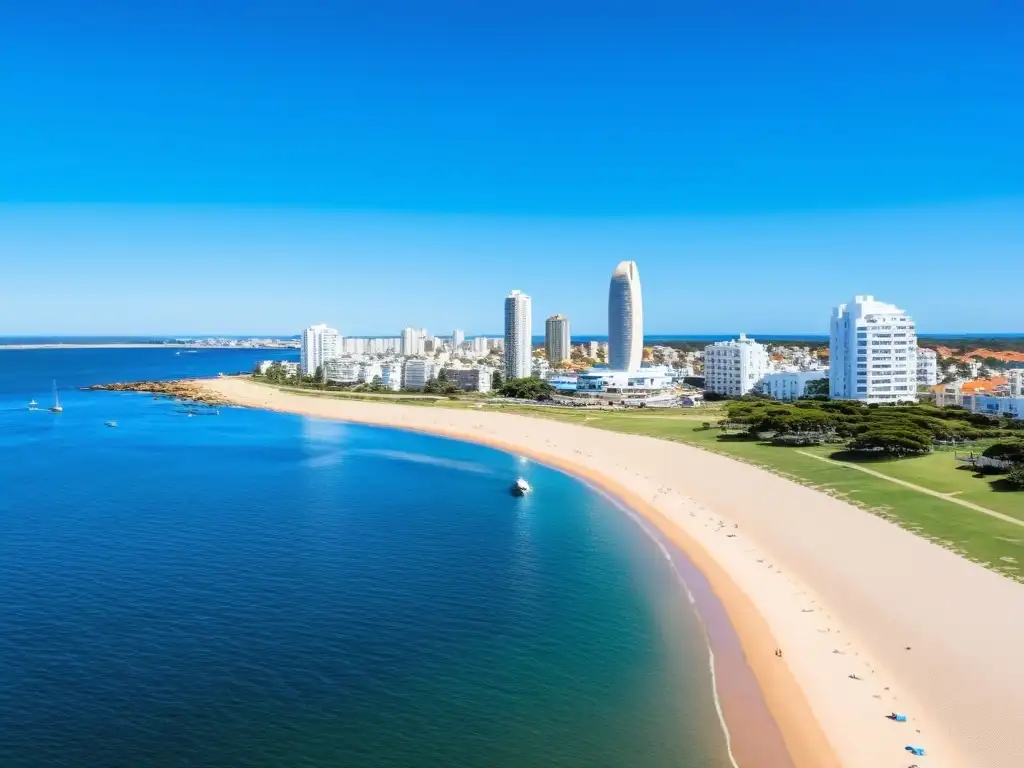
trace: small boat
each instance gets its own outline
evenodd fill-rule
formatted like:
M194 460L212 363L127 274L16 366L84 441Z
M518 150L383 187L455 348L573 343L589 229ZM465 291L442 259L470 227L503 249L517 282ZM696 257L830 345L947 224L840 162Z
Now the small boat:
M28 405L28 409L32 410L36 409L38 405L38 403L35 399L31 399Z
M511 489L512 494L516 496L524 496L532 491L532 488L526 480L520 477L515 482L512 486Z
M63 407L61 406L59 400L59 396L55 379L53 385L54 405L49 408L49 412L60 413L63 411Z
M105 422L105 426L110 427L117 427L117 422L112 420L111 421L107 421Z

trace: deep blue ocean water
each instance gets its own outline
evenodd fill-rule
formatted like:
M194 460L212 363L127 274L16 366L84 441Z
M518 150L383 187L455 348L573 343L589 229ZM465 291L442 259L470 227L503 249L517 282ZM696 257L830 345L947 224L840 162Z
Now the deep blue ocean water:
M678 766L720 768L730 765L714 706L703 631L657 546L609 500L567 475L498 451L423 435L237 408L222 409L219 416L187 417L176 404L135 393L78 392L73 387L92 383L246 370L271 352L209 349L190 356L159 349L0 351L0 764L1 768L197 766ZM31 396L47 406L54 377L61 387L63 414L26 410ZM533 496L511 498L507 485L520 473L536 487Z

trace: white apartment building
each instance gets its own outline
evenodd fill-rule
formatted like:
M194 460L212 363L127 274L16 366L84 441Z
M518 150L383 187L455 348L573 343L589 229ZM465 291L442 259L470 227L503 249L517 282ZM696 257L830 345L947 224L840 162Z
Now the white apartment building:
M382 364L378 361L364 361L360 363L359 374L359 383L372 383L375 377L382 377Z
M396 337L346 337L341 341L340 350L342 354L352 355L396 353L400 351L400 339Z
M471 348L473 353L478 356L486 356L490 349L488 345L490 341L485 337L479 336L472 339Z
M704 349L704 361L705 391L732 397L739 397L752 391L770 369L770 358L767 348L741 333L738 339L713 343Z
M265 375L271 366L275 364L280 364L284 371L286 377L296 377L299 372L299 363L292 361L285 361L265 360L258 363L258 371L261 375Z
M453 352L460 350L464 343L465 339L464 331L459 329L454 329L452 335L452 348Z
M349 357L324 361L324 372L326 380L333 383L342 384L354 384L360 382L360 371L361 361Z
M426 351L428 336L427 329L407 327L402 332L400 346L400 351L402 355L411 356L424 355Z
M547 318L545 325L545 349L548 361L555 366L564 361L569 360L571 355L569 321L565 316L557 314Z
M1008 381L1008 392L1010 396L1017 397L1024 396L1024 369L1012 369L1005 374Z
M512 290L505 299L504 317L505 321L504 352L504 375L506 380L529 377L531 373L532 351L532 302L529 296L518 290Z
M386 361L381 366L381 373L382 385L394 391L402 390L404 366L404 359Z
M449 368L445 370L446 379L455 384L464 391L475 392L490 392L494 369L486 366L480 366L469 368Z
M916 401L917 369L917 336L913 319L901 308L879 301L869 295L855 297L849 304L841 304L833 310L830 333L830 396L835 399L849 399L880 403L906 401Z
M340 355L341 338L337 330L329 327L324 323L307 327L302 334L300 350L300 369L303 376L311 376L329 360L337 359Z
M936 351L928 348L922 348L918 347L916 350L917 368L917 385L933 386L938 383L938 369L937 360L938 356Z
M812 381L828 379L828 369L812 371L790 371L770 372L764 375L758 385L758 389L764 394L776 400L789 401L805 396L807 385Z
M423 390L427 382L435 376L435 362L427 360L414 358L406 361L404 368L404 375L403 388L409 390Z

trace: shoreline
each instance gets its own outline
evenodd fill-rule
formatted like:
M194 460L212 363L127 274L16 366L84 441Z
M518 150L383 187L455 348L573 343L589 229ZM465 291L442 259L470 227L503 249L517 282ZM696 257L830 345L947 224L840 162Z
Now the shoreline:
M906 768L905 744L925 746L929 756L913 759L921 767L978 765L1012 768L1024 764L1024 691L1018 681L1024 680L1024 620L1022 587L898 527L832 497L739 462L683 444L532 417L476 409L414 408L403 405L304 397L235 377L196 382L230 401L243 406L426 432L526 455L596 485L624 503L673 542L708 581L722 606L796 767ZM895 724L884 718L891 710L908 714L908 723ZM738 750L744 735L731 726ZM782 661L774 656L776 646L785 651ZM726 721L737 722L734 705ZM740 765L765 765L756 758Z

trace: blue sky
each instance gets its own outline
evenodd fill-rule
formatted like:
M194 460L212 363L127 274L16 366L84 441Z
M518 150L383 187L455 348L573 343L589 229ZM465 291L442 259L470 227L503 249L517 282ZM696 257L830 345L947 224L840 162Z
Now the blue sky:
M1024 331L1020 292L1024 269L1024 55L1016 38L1024 13L1012 3L953 4L687 3L434 3L184 2L165 4L38 0L6 9L0 36L0 333L285 333L324 320L351 334L395 332L404 324L497 332L504 293L518 287L535 298L535 325L553 311L568 314L579 333L603 333L606 280L619 259L637 259L644 280L647 329L661 333L824 332L830 305L864 291L904 305L931 331Z

